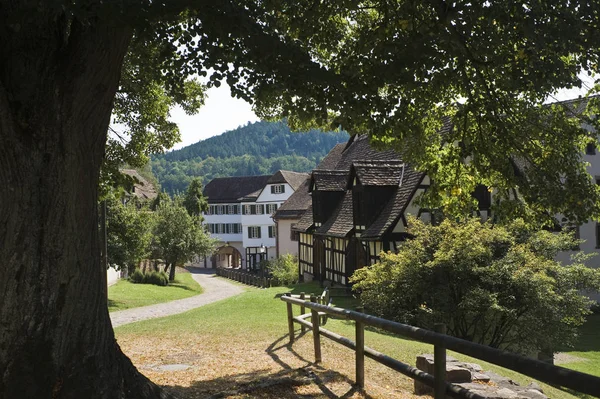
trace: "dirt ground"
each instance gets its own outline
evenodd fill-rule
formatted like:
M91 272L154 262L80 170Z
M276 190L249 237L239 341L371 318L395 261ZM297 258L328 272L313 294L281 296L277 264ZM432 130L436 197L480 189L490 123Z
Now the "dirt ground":
M264 340L254 337L244 342L224 342L220 337L202 336L175 337L171 340L126 335L119 338L119 344L141 372L158 384L186 399L207 398L241 399L246 398L282 399L293 398L346 398L350 399L365 398L413 398L411 380L368 359L365 366L365 390L360 390L354 386L354 354L350 350L327 340L322 341L322 364L314 364L312 334L299 337L291 347L285 335L274 341Z

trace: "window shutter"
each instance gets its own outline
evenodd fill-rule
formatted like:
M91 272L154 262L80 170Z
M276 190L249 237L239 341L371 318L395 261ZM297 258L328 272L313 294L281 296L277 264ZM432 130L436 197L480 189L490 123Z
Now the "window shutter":
M285 193L285 185L281 185L281 193Z
M248 228L248 238L252 238L252 228L250 225Z
M259 225L257 228L256 226L257 232L258 233L256 238L261 238L261 228Z
M273 185L269 188L271 188L271 194L275 194L275 186Z

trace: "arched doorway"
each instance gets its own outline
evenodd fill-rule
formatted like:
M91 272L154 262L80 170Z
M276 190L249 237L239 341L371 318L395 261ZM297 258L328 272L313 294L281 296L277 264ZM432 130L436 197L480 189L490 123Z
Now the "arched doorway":
M219 248L211 258L212 263L213 267L226 268L240 268L242 259L240 252L234 247L229 245L226 245Z

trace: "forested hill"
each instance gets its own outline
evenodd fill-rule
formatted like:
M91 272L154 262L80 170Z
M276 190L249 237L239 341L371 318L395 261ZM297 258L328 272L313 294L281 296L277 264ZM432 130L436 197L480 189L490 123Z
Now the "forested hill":
M171 193L183 192L193 177L201 176L205 185L215 177L270 174L280 169L303 172L312 170L335 144L348 141L348 134L344 132L324 132L313 130L306 132L292 133L284 122L267 122L261 121L244 126L175 151L152 157L152 170L163 189Z

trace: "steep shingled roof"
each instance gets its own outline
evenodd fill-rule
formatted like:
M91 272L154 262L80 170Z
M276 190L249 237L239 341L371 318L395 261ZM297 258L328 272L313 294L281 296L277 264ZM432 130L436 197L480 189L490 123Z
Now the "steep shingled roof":
M411 167L406 167L401 185L396 190L386 205L382 210L374 222L370 224L360 237L363 239L378 239L393 229L399 218L405 210L426 173L413 171Z
M236 202L244 198L250 199L255 198L256 193L261 191L271 177L271 175L263 175L261 176L243 176L216 178L210 181L205 187L203 193L208 199L209 202L213 203Z
M403 177L405 164L401 160L393 161L387 160L389 161L377 161L355 162L352 165L352 173L354 173L362 185L371 186L399 186Z
M327 155L323 158L319 164L314 170L331 170L335 169L342 156L342 152L343 152L345 148L347 143L339 143L334 146Z
M322 235L340 237L345 237L354 228L353 215L353 207L352 194L351 189L345 192L344 196L337 209L327 221L315 231L315 235Z
M315 186L317 191L345 191L349 175L348 171L340 170L315 170L313 172L311 181Z
M303 232L307 232L310 228L311 229L314 223L312 208L312 204L310 205L309 205L307 209L301 217L300 219L292 229L295 231Z
M312 199L309 191L310 179L307 175L304 181L288 199L278 209L273 216L274 219L299 219L312 203Z

